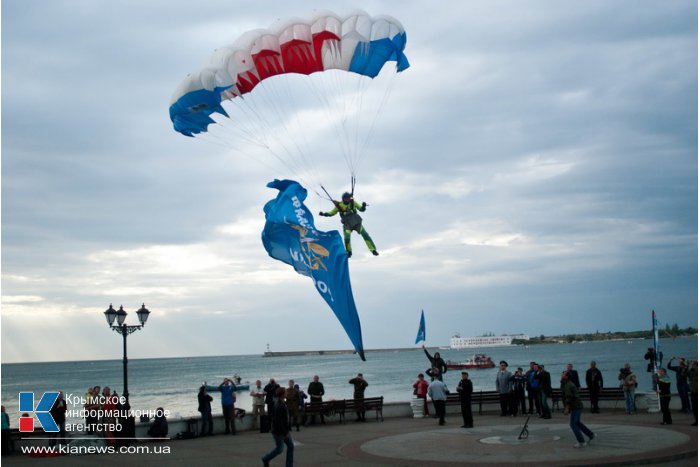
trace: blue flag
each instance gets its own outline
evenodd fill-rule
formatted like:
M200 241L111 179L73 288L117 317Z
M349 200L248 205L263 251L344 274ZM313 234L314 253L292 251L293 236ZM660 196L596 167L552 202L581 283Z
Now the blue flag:
M267 203L264 208L266 222L262 235L263 246L271 257L291 265L300 274L310 277L318 291L331 308L346 332L361 359L365 361L360 322L353 296L350 281L347 254L340 234L336 231L324 232L316 230L312 214L303 203L307 196L307 191L297 181L276 179L266 185L279 191L277 197Z
M425 342L426 337L425 320L424 313L422 309L418 332L416 337L415 344L417 344L422 341Z

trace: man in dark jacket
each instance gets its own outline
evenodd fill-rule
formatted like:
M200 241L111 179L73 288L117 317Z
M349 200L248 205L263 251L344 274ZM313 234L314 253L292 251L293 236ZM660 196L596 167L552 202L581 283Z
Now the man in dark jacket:
M548 404L548 397L551 397L552 393L551 378L550 373L546 371L543 364L538 364L538 371L535 378L539 381L542 415L541 413L540 418L547 419L551 419L551 411Z
M201 414L202 418L202 426L201 430L202 436L209 435L213 435L213 422L211 404L213 400L212 396L207 393L206 385L201 385L198 395L198 410Z
M578 389L570 379L570 375L569 371L562 372L561 381L562 400L564 407L564 415L570 414L570 426L574 434L577 441L574 447L580 448L586 445L584 434L589 438L588 444L595 438L595 434L581 421L581 414L583 406L579 394Z
M59 431L52 434L49 444L51 446L55 445L57 438L59 444L66 444L66 418L67 404L65 400L63 391L59 391L59 394L50 411L51 415L58 426Z
M310 398L310 404L314 405L322 403L322 399L325 392L323 384L320 381L318 375L315 375L312 382L309 384L307 392ZM313 412L310 417L310 423L313 424L315 423L315 415ZM324 417L322 413L320 415L321 423L325 425ZM307 420L307 425L309 422L309 420Z
M586 383L589 390L589 393L591 405L590 413L599 413L599 408L598 403L600 392L603 387L603 377L601 372L597 369L595 360L590 362L590 368L586 372Z
M278 387L276 390L276 396L271 417L271 433L275 442L275 448L261 458L263 465L267 467L272 459L283 452L285 443L287 447L286 462L287 467L293 467L294 443L290 432L291 428L289 423L288 410L287 406L284 401L286 392L284 388Z
M691 412L689 393L690 393L689 380L689 368L685 358L674 356L669 361L667 367L670 370L676 372L676 380L677 390L682 406L681 412L690 414ZM678 365L672 365L673 361L678 359Z
M263 389L265 396L265 402L267 410L268 416L271 416L274 408L274 403L276 396L276 391L281 385L277 384L274 378L270 378L269 382Z
M429 360L431 364L431 368L425 372L434 379L443 380L443 374L447 371L447 367L445 361L441 357L439 352L436 352L432 357L425 347L425 344L422 347L426 356ZM437 371L432 370L435 368Z
M577 370L573 369L573 364L568 362L566 371L568 372L568 380L573 383L576 387L578 390L581 386Z
M354 384L354 390L353 395L357 411L356 412L357 417L356 421L365 421L365 411L363 407L364 394L365 390L368 385L366 381L363 377L362 373L358 373L357 377L350 379L349 384Z
M471 405L471 399L473 391L473 386L472 382L468 377L468 372L461 372L461 379L456 389L459 395L460 399L461 411L464 423L461 428L473 428L473 419Z

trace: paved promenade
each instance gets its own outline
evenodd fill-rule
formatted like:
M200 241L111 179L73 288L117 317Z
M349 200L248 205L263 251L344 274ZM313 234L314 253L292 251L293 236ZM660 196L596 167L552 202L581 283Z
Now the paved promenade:
M295 466L451 466L464 465L497 466L501 465L548 466L592 465L621 466L640 464L662 466L697 466L697 427L691 427L692 416L674 412L674 425L660 426L661 414L626 415L622 410L593 415L585 412L582 421L598 435L590 445L578 449L573 447L575 440L568 426L568 417L556 412L551 420L531 418L528 439L517 440L525 417L476 416L474 429L462 429L460 415L449 415L445 426L439 426L434 418L388 418L379 423L369 412L365 423L350 421L344 425L334 422L309 427L293 433L295 444ZM187 440L173 440L160 443L149 442L139 446L157 449L170 448L170 454L98 454L37 459L16 454L2 459L5 466L119 466L123 465L210 466L261 466L260 457L274 446L271 435L245 431L234 436L223 435ZM273 466L284 466L284 454L271 461Z

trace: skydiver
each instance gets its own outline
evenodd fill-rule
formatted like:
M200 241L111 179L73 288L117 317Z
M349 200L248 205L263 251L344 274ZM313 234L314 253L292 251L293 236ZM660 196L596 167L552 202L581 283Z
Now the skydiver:
M361 205L355 201L351 193L345 192L342 196L342 201L338 202L334 201L335 207L330 211L326 212L320 211L319 216L331 217L339 212L344 231L344 241L348 257L352 257L351 236L352 231L355 231L362 236L369 250L376 256L379 254L370 236L362 225L362 218L356 211L365 212L367 205L364 201Z

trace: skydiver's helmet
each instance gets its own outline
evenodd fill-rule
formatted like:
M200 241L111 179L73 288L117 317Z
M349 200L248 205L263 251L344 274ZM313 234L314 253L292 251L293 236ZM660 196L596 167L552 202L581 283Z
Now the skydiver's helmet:
M350 203L352 199L352 194L348 192L344 192L342 196L342 202L346 204Z

